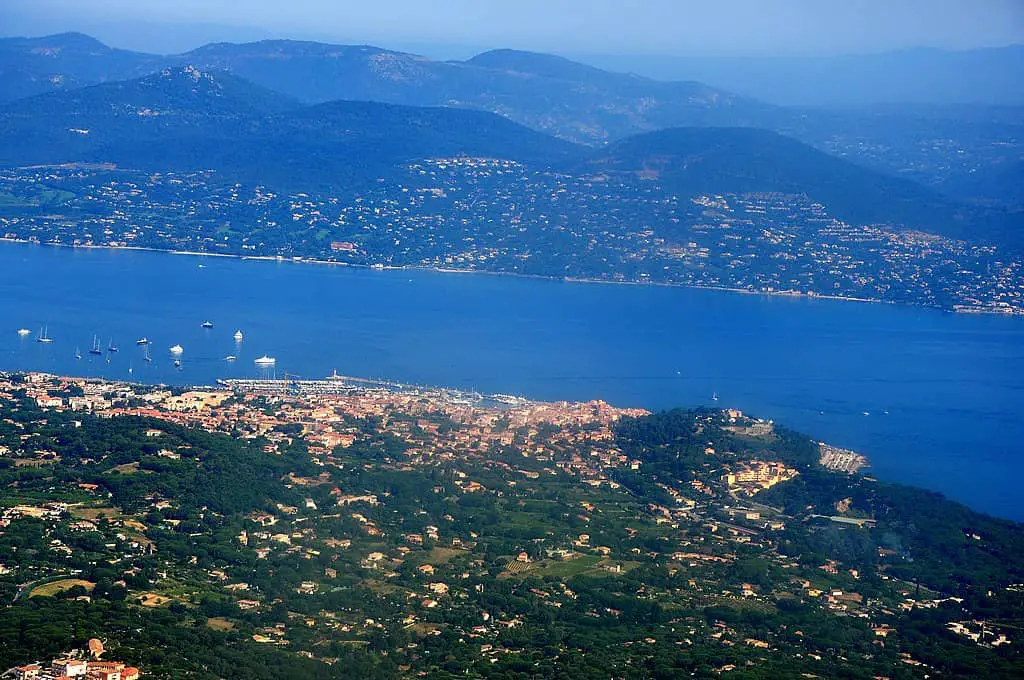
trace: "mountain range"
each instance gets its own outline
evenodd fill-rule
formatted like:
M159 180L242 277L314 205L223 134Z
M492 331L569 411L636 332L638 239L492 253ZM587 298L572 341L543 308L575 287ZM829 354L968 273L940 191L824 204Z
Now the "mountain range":
M436 61L415 55L368 46L350 46L287 40L270 40L244 44L214 43L180 55L160 56L112 49L82 34L66 34L37 38L0 39L0 101L142 75L173 66L191 65L204 70L223 70L310 104L340 99L365 100L415 106L444 106L480 109L498 113L523 124L576 142L597 143L645 130L684 125L764 125L777 115L775 108L698 82L664 82L592 68L555 56L507 50L487 52L466 61Z
M268 40L241 44L212 43L183 54L164 56L113 49L88 36L72 33L44 37L0 39L0 103L38 94L139 77L189 65L204 71L226 71L306 105L338 100L372 101L410 106L440 106L487 111L568 141L597 147L635 134L673 127L712 126L762 128L772 130L886 174L908 178L954 198L1006 206L1021 206L1019 186L1024 185L1024 106L907 104L803 108L782 107L696 81L669 82L596 68L557 56L509 50L492 50L463 61L438 61L407 53L363 45L338 45L288 40ZM842 73L829 81L830 89L843 89ZM740 88L740 92L763 92L763 88ZM836 91L831 103L847 101ZM720 82L744 85L724 76ZM956 101L956 94L938 101Z
M0 109L0 165L31 165L76 162L109 162L123 167L155 171L213 169L238 180L250 180L295 188L326 188L370 182L393 167L411 159L458 155L501 157L544 165L576 155L580 148L486 112L442 107L409 107L373 102L342 100L309 106L225 72L211 73L191 67L176 67L139 78L38 95L10 103Z
M250 181L293 190L350 191L388 177L412 160L451 156L491 157L518 161L536 169L583 175L610 173L658 181L681 196L721 192L763 192L802 193L824 203L839 217L862 223L895 223L953 236L1015 240L1014 222L1003 214L968 208L908 180L890 177L827 154L772 131L750 128L674 128L633 136L596 148L552 137L492 113L452 107L428 107L342 100L309 105L226 72L210 72L190 66L170 67L140 78L52 92L18 100L0 107L0 165L23 166L74 162L107 163L139 170L214 170L235 181ZM549 68L573 68L555 60Z

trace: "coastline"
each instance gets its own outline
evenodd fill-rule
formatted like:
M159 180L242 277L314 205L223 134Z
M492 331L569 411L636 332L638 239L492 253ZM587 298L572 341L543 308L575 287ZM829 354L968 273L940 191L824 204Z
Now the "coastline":
M17 375L27 376L32 383L51 378L82 384L92 384L160 390L165 389L179 389L189 392L220 392L226 390L243 394L289 394L289 388L295 389L294 395L309 397L349 394L352 388L373 391L383 390L400 394L431 395L454 400L474 400L473 407L489 409L527 408L555 405L559 403L607 403L597 398L588 402L566 402L539 400L520 395L484 394L459 388L436 385L424 385L372 378L334 374L315 379L217 379L216 384L199 384L177 385L69 374L57 374L40 371L22 371L0 370L0 379L8 380ZM832 472L861 476L864 470L871 467L870 458L858 452L819 441L821 467ZM651 415L652 411L640 407L606 404L610 407L642 415ZM737 413L741 417L758 420L736 409L726 406L712 408L719 413ZM685 406L682 408L702 408L695 406Z
M703 290L795 299L818 300L880 304L928 309L954 314L977 314L999 316L1024 316L1024 311L994 309L964 305L955 305L950 308L907 302L897 302L878 299L795 291L766 291L724 286L701 285L654 281L634 281L579 277L562 277L501 271L413 265L356 264L299 256L244 255L233 253L219 253L161 248L145 246L80 245L34 241L29 239L0 237L0 243L7 243L45 247L92 250L148 252L184 256L224 258L245 261L255 261L317 265L381 271L418 271L447 274L474 274L571 283L646 286Z
M834 445L868 453L878 475L942 491L995 513L1000 490L985 487L988 465L965 471L958 448L936 441L935 431L949 425L968 446L1010 452L1020 436L1019 406L1012 405L1012 391L1018 382L989 351L994 342L1015 360L1021 354L1005 338L1019 338L1023 327L1009 322L874 307L772 302L770 297L734 297L638 288L587 288L549 283L517 287L513 280L456 278L410 273L375 276L357 271L235 265L227 261L134 255L14 248L5 251L12 302L9 337L0 337L6 367L127 380L133 358L135 381L213 386L216 379L263 376L248 360L265 353L278 358L278 369L307 377L328 375L334 367L350 375L388 376L397 382L473 387L542 399L601 397L616 404L636 404L649 408L709 404L713 389L722 393L722 403L779 419ZM76 342L87 348L97 325L121 339L145 336L157 339L152 364L141 364L140 352L122 350L110 366L86 355L80 363L71 359ZM511 316L502 305L488 305L487 326L479 332L463 333L443 312L456 300L468 314L490 299L483 291L527 302ZM13 336L15 327L35 328L48 321L56 339L53 349ZM911 453L939 444L949 472L908 463ZM377 290L392 290L411 305L379 315ZM178 342L189 349L183 370L175 372L160 349ZM326 287L331 294L307 296L302 304L284 292L302 282ZM914 332L900 337L924 342L919 353L904 343L872 336L878 328ZM251 352L236 352L221 327L243 327ZM153 293L144 308L119 303L136 299L132 286L137 274ZM453 352L451 367L437 365L425 346ZM75 290L108 268L100 287L79 298ZM205 290L213 282L225 282L224 296L206 301ZM219 323L213 341L197 326L207 316ZM909 432L928 444L886 443ZM268 300L282 306L283 315L274 319L263 311ZM182 286L165 295L159 286L178 277ZM753 328L743 310L773 323ZM609 321L633 320L629 328L606 330ZM892 422L859 414L891 410ZM533 338L541 338L547 357L537 357ZM239 354L239 363L220 364L226 354ZM972 391L983 376L992 386ZM340 312L321 317L327 303ZM939 408L933 415L920 406L927 403ZM548 328L564 335L536 336ZM929 364L911 354L941 360ZM524 339L498 331L507 327ZM168 276L149 279L149 270ZM664 321L662 312L681 312Z

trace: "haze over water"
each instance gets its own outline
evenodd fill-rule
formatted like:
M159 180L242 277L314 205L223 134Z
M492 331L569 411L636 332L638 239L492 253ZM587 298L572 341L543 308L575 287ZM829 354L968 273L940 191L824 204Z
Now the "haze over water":
M373 271L324 266L139 252L51 248L4 243L0 245L0 298L5 302L0 338L0 370L28 370L178 384L213 384L217 378L295 375L310 379L338 373L524 395L535 399L606 400L616 405L655 409L703 405L732 406L868 455L876 477L934 489L985 512L1024 521L1024 499L1017 494L1024 471L1024 320L951 314L909 307L758 296L677 288L607 285L417 271ZM95 333L105 348L112 339L121 351L96 358L87 353ZM134 341L143 335L152 340L152 363L146 363ZM265 353L278 359L272 372L256 367L252 360ZM182 368L174 369L168 347L183 345ZM34 341L43 324L55 341L47 346ZM237 328L246 335L239 345L231 337ZM30 328L32 337L18 337L17 328Z

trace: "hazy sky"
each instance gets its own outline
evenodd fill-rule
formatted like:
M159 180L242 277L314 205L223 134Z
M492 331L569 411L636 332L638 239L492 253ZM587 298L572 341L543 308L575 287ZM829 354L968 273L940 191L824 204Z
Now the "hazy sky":
M163 52L170 46L185 48L214 39L241 40L265 37L300 37L385 45L450 45L614 54L741 55L873 52L915 46L962 48L1024 43L1024 0L357 0L0 0L0 34L38 34L80 29L119 46Z

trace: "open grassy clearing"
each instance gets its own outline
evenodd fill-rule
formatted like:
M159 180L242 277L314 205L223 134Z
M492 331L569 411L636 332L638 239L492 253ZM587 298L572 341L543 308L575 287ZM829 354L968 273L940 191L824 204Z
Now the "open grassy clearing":
M91 592L95 587L95 583L82 579L63 579L38 586L30 592L29 597L43 596L41 597L53 596L70 589L76 586L80 586Z

